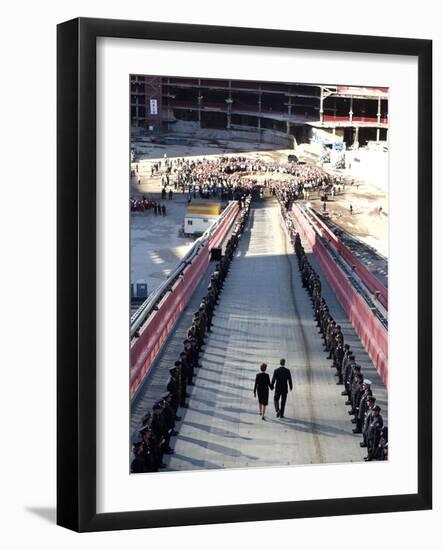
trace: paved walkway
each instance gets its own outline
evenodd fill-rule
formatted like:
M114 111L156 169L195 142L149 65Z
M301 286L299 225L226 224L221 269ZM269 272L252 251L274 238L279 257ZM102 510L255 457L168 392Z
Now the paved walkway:
M360 437L351 433L352 425L334 376L313 320L312 306L302 285L296 259L284 230L278 204L275 199L253 204L249 225L242 238L215 315L213 325L191 395L189 409L181 410L180 435L172 440L176 454L165 457L169 470L179 470L361 461L365 453L359 446ZM276 419L272 404L272 392L265 422L258 415L258 404L252 393L255 376L261 362L266 362L271 376L281 357L285 357L294 382L294 391L289 395L284 419ZM364 376L370 376L371 364L361 345L356 354L364 365ZM331 308L336 308L338 316L344 314L331 291L325 284ZM357 339L349 322L344 337Z

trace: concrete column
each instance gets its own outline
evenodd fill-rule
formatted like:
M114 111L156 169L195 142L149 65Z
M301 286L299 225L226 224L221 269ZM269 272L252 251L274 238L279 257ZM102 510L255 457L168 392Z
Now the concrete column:
M377 120L377 124L380 125L381 119L381 98L379 95L378 99L378 103ZM377 127L376 140L378 143L380 140L380 129L381 128Z
M324 119L324 112L323 108L324 100L324 91L323 87L320 87L320 108L319 112L320 122L323 123Z
M359 145L359 127L355 127L354 132L354 140L353 147L354 149L358 149Z
M201 79L198 79L198 98L197 96L198 102L198 119L199 127L201 128L202 117L201 116L202 102L203 98L200 86L201 84Z
M231 84L231 80L229 80L228 83L229 88L228 97L225 101L226 101L227 105L227 129L230 129L231 127L232 104L233 102L232 97Z
M292 114L292 111L291 96L289 96L288 101L288 118L286 122L286 132L289 136L290 132L290 120L289 120Z
M377 111L377 124L380 124L381 118L381 98L382 97L378 96ZM377 144L380 140L380 127L378 127L377 130Z
M258 121L258 126L260 141L261 139L261 121L262 103L262 99L261 86L260 89L258 97L258 108L259 112Z
M352 122L353 118L353 99L351 96L350 101L350 106L349 117L349 121Z
M231 127L231 123L232 105L232 99L228 98L227 103L227 129L230 129Z

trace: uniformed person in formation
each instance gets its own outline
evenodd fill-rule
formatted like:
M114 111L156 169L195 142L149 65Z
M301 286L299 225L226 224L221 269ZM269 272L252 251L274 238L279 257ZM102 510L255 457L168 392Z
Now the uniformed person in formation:
M381 409L378 405L375 405L372 410L367 432L366 437L367 440L368 454L364 459L366 461L370 461L375 459L375 453L377 449L379 442L381 431L383 427L383 419L380 413Z
M352 405L352 385L355 384L355 376L360 373L361 367L355 363L355 356L352 354L350 363L348 364L345 381L345 388L348 399L345 403L347 405Z
M372 414L372 410L375 405L376 397L371 395L367 397L367 406L364 419L363 424L362 430L363 440L360 444L360 447L365 448L367 447L367 433Z
M355 376L351 384L351 393L350 397L351 405L351 410L347 413L353 417L356 413L357 407L360 402L360 400L364 391L363 384L364 377L359 371Z
M368 379L364 379L363 384L363 392L361 396L358 404L356 408L355 416L352 420L352 423L356 424L356 427L352 431L357 434L358 433L362 433L363 424L366 414L368 407L368 402L367 400L369 396L372 396L371 384L373 383Z
M153 457L154 471L158 471L160 469L166 468L166 465L163 461L163 454L166 449L164 435L164 426L160 419L162 408L157 402L153 407L153 415L150 434L150 440L152 443L152 449Z
M194 384L193 380L194 372L194 367L192 363L189 359L185 350L180 353L180 361L182 370L182 374L186 377L186 386L193 386Z
M346 370L348 364L352 355L349 344L345 344L343 347L343 356L341 365L337 366L337 370L339 379L337 383L337 385L343 385L344 383L344 377ZM343 391L340 395L347 395L347 393Z
M178 371L176 367L172 367L174 368L169 369L170 375L167 384L167 390L171 395L171 403L176 412L180 403L180 389L178 381Z
M384 426L380 432L380 436L378 445L374 453L374 460L388 460L388 428Z
M131 473L143 473L147 471L146 468L145 459L143 455L143 441L137 441L133 443L133 449L132 449L134 457L131 463Z

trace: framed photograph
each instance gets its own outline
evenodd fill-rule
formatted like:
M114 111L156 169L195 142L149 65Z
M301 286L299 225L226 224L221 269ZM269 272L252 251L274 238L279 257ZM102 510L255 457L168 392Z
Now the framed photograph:
M431 40L297 32L293 31L78 18L58 25L58 524L78 532L417 510L432 507L432 404L431 400L432 282L431 158L432 48Z

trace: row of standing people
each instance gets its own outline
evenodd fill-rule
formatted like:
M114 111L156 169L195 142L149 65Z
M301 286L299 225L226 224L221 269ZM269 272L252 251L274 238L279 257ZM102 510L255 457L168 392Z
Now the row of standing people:
M174 451L170 444L171 438L177 436L176 423L182 419L178 414L179 408L188 409L187 399L191 396L188 392L188 386L193 386L196 369L200 368L199 358L204 346L207 333L211 332L214 313L217 305L236 249L249 215L250 196L241 200L243 207L225 248L225 253L217 264L214 272L211 276L207 290L207 294L203 297L198 309L194 314L193 320L187 331L186 337L183 342L183 349L173 367L169 369L169 378L167 382L166 391L147 413L142 417L140 426L136 429L132 439L132 450L131 473L156 472L166 467L163 459L165 454L173 454Z
M130 197L130 208L131 212L143 212L152 210L155 215L161 215L166 216L166 206L154 200L148 199L144 197L141 199Z
M364 461L381 460L386 460L388 456L388 428L384 425L380 406L376 404L376 399L372 391L372 382L361 373L361 366L357 364L356 357L349 344L345 343L341 326L334 319L322 294L322 285L320 277L310 263L303 247L300 236L295 227L290 217L286 217L288 228L291 235L301 274L302 284L308 293L312 302L316 324L319 330L328 359L332 360L331 368L335 370L336 384L343 387L342 395L346 398L345 404L350 406L348 413L351 417L351 422L354 426L351 432L362 435L361 448L367 448L367 455Z

